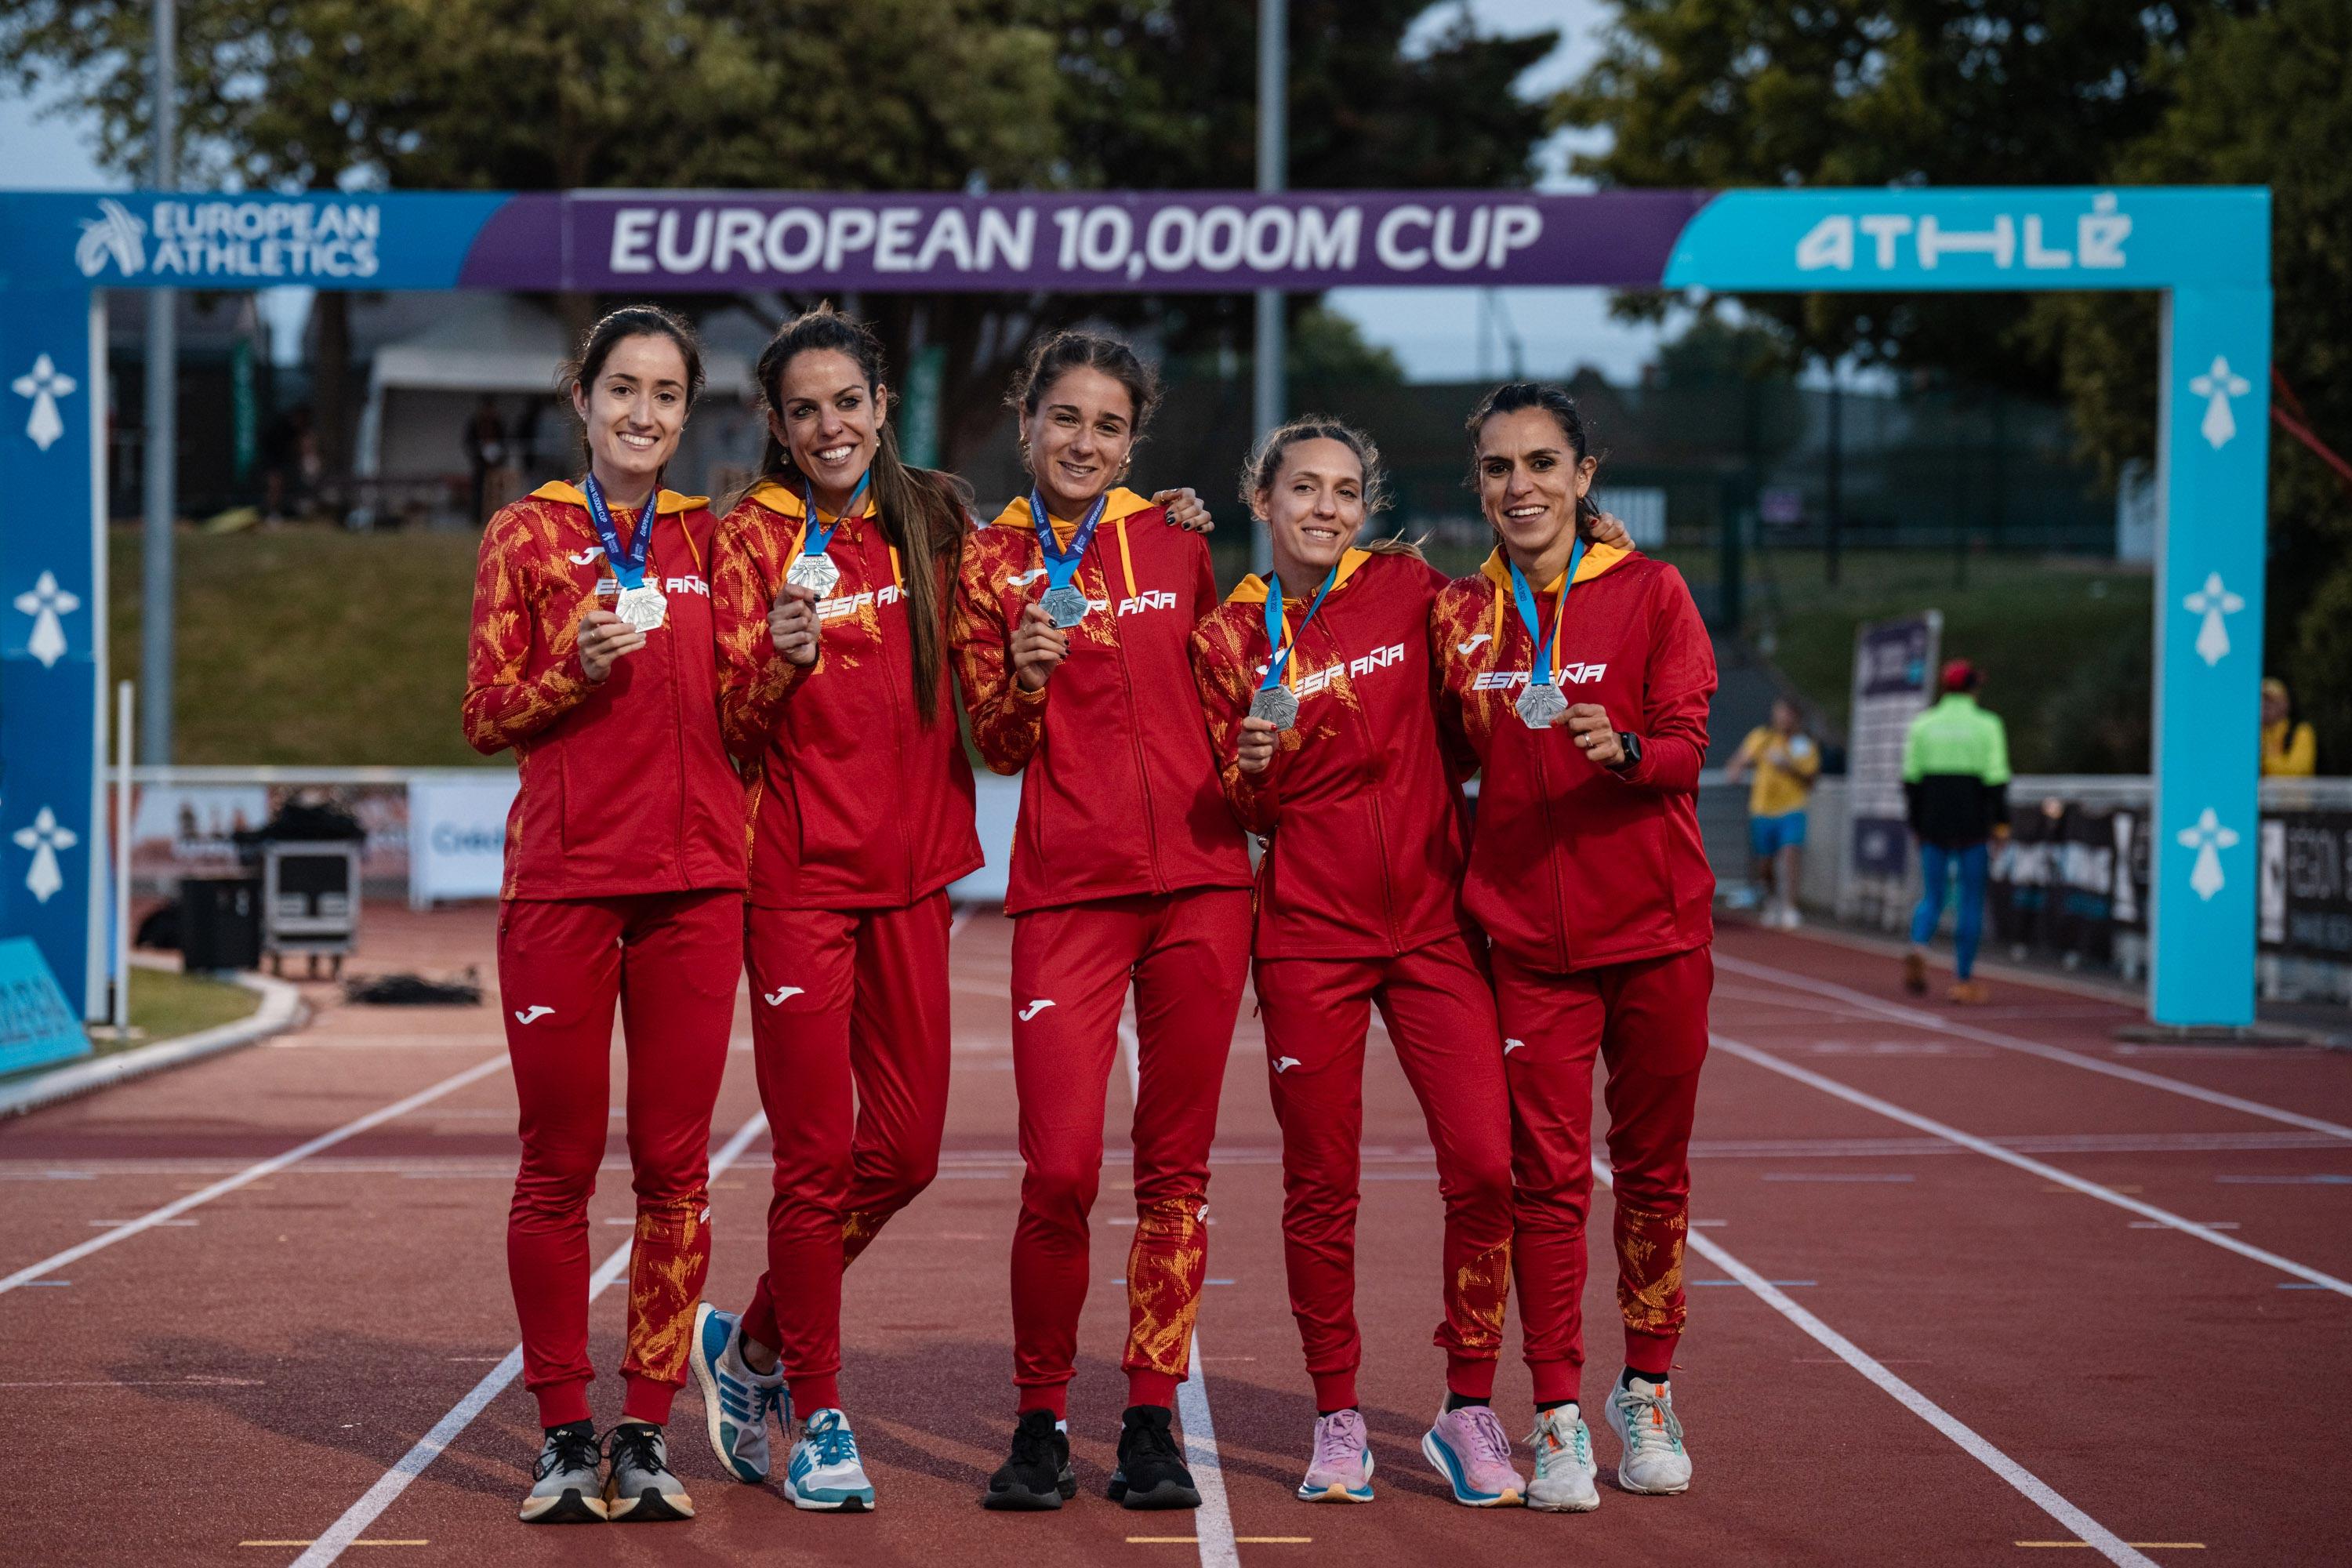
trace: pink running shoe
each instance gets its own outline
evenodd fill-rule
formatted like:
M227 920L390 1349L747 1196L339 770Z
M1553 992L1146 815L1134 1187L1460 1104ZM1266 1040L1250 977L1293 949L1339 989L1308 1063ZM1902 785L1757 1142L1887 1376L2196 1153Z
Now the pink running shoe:
M1511 1463L1511 1447L1504 1427L1489 1407L1480 1405L1441 1412L1421 1443L1424 1456L1449 1483L1455 1501L1472 1507L1521 1506L1527 1484Z
M1303 1501L1362 1504L1373 1500L1371 1479L1373 1468L1364 1420L1356 1409L1344 1409L1317 1420L1312 1459L1305 1478L1295 1494Z

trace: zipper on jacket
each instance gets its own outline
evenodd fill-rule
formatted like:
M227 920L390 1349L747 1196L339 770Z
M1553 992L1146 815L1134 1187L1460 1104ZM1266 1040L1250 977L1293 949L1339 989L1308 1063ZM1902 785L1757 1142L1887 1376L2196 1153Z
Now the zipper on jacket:
M1165 894L1168 889L1160 852L1147 761L1141 739L1141 725L1123 632L1118 623L1117 608L1118 602L1111 588L1107 563L1097 556L1096 566L1111 609L1110 624L1118 656L1128 715L1128 729L1135 763L1147 834L1147 851L1155 893ZM1098 531L1089 550L1099 550L1101 537Z
M677 822L677 879L681 889L688 886L687 845L693 792L690 784L686 740L688 718L680 682L675 620L671 620L662 629L673 630L667 666L675 721L672 727L675 741L680 789ZM659 491L657 488L646 502L642 525L647 531L647 572L652 573L652 530L657 528ZM679 514L677 524L683 537L688 526L685 514Z
M875 585L876 639L893 690L888 700L893 718L893 738L898 779L908 778L908 728L918 721L912 708L908 668L901 668L887 635L879 595L879 574L874 568L873 552L861 527L856 542L867 581ZM914 901L915 848L902 812L889 814L899 839L904 878L901 903L908 906ZM898 605L910 636L908 652L911 656L911 609L901 583ZM880 532L878 513L875 531L887 555L887 538Z
M1370 802L1376 848L1378 854L1384 921L1391 952L1402 952L1395 920L1392 864L1387 853L1384 816L1381 801L1381 788L1386 778L1368 778L1365 793ZM1379 754L1369 710L1360 699L1355 707L1369 773ZM1336 657L1345 661L1345 648L1328 628L1324 634Z
M1559 836L1554 826L1552 805L1541 749L1541 736L1529 731L1529 743L1534 761L1537 794L1544 819L1544 834L1546 855L1554 897L1556 950L1559 960L1559 972L1565 973L1569 966L1564 894L1560 873Z

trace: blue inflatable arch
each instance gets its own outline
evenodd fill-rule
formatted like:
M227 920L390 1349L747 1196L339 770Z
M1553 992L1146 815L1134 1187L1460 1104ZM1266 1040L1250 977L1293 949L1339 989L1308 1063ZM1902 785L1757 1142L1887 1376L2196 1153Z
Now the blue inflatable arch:
M105 290L155 288L482 289L668 293L744 289L1208 292L1367 286L1590 285L1809 291L2144 289L2162 292L2150 1013L2166 1026L2242 1026L2254 1016L2257 775L2270 357L2269 194L2266 189L2029 189L1598 193L1084 193L989 196L734 193L268 195L0 193L0 384L9 390L0 437L0 935L31 935L66 989L95 1018L105 1004L104 616Z

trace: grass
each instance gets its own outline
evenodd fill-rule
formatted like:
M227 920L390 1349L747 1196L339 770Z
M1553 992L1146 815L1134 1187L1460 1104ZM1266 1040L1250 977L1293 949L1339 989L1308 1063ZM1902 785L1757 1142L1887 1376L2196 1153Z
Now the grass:
M106 1057L225 1025L250 1016L258 1008L260 998L256 993L235 984L169 971L135 966L131 971L130 1001L131 1035L119 1040L103 1032L92 1035L94 1056ZM67 1062L44 1064L5 1076L13 1081L74 1064Z
M457 720L478 536L470 531L355 533L309 527L180 537L176 758L185 763L461 765L483 762L461 739ZM2138 771L2145 768L2152 585L2147 573L2074 557L1970 556L1961 581L1953 556L1938 552L1847 551L1833 587L1819 552L1761 551L1748 561L1748 630L1790 679L1841 729L1849 708L1854 630L1862 623L1936 607L1945 613L1944 651L1974 658L1987 673L1986 703L2009 720L2014 765L2021 771ZM136 530L115 530L111 539L113 650L120 673L137 679L140 542ZM1665 552L1702 591L1717 573L1712 551Z
M1818 552L1758 552L1748 562L1747 626L1751 637L1790 679L1841 729L1849 715L1855 632L1862 624L1936 608L1943 613L1942 657L1968 657L1985 673L1984 703L2007 720L2014 768L2021 772L2145 771L2148 719L2148 663L2152 629L2152 580L2147 571L2086 558L1989 555L1969 557L1961 581L1948 553L1877 551L1844 553L1840 584L1830 585ZM1696 580L1714 581L1713 560L1670 557Z
M462 740L458 719L478 535L470 531L354 533L316 526L226 534L184 532L177 538L177 661L174 706L175 761L186 764L459 765L484 762ZM111 649L117 679L139 679L142 541L136 529L115 529L110 538Z
M145 1044L210 1029L247 1016L257 1010L261 1000L257 993L232 983L170 971L134 966L131 971L130 1008L132 1029L143 1032L144 1038L131 1043ZM101 1054L109 1049L111 1042L100 1042Z

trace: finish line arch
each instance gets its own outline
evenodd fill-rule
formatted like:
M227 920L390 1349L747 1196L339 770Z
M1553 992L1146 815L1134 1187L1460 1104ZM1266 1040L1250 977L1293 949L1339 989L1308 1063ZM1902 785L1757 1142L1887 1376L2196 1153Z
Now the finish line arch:
M774 193L347 194L0 193L0 384L11 392L0 437L0 935L31 935L66 990L97 1018L106 997L105 690L105 290L122 289L508 289L677 293L769 289L940 292L1233 292L1371 286L1589 285L1761 291L2156 290L2161 292L2150 1016L2163 1026L2247 1026L2254 1016L2258 762L2272 313L2267 188L1949 188L1709 192L1079 193L979 196Z

